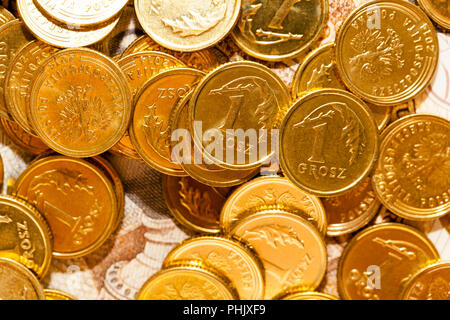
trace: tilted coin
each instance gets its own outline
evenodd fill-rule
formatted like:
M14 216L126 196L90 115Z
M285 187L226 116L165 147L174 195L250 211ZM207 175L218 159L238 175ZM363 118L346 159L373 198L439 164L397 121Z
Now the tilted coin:
M325 198L322 201L327 215L328 223L327 236L339 236L351 233L361 228L370 222L374 218L378 211L381 204L377 198L372 188L371 178L367 178L353 189L340 196Z
M85 26L94 25L106 22L118 14L123 8L127 4L128 0L114 0L110 1L98 0L73 0L69 1L51 0L35 0L35 2L38 6L41 9L49 16L63 23L76 26Z
M139 300L235 300L240 298L229 280L216 270L208 267L199 261L184 261L180 263L174 263L165 269L152 276L142 287L138 293L136 299Z
M0 67L3 72L0 73L0 116L7 119L11 119L8 113L5 96L5 90L6 74L13 58L20 49L29 42L33 40L32 36L26 28L24 24L18 20L12 20L0 26L0 42L2 45L0 48Z
M448 0L417 0L420 6L426 13L430 18L444 28L450 29L450 5Z
M44 61L57 51L57 49L40 41L36 40L29 43L19 50L15 57L11 60L9 69L6 75L5 84L5 96L7 108L13 119L27 132L33 134L32 124L29 118L29 107L32 82L36 71Z
M216 234L220 232L219 217L220 211L226 199L226 195L230 189L226 188L215 188L204 185L189 177L183 177L163 176L162 185L166 203L174 218L183 226L193 231L198 232L212 234Z
M394 105L406 102L417 95L428 86L436 70L439 52L439 46L436 32L434 27L423 11L413 4L402 0L377 0L362 5L346 18L338 33L336 41L336 59L339 72L345 84L351 91L369 102L380 105Z
M0 300L45 300L44 290L36 277L24 266L10 259L0 257Z
M370 112L365 103L353 95L345 91L337 89L325 89L314 91L306 95L296 102L286 115L281 126L280 139L280 161L283 171L290 180L300 188L312 194L320 196L335 196L345 193L366 178L372 169L378 153L378 140L376 124Z
M334 59L334 53L335 47L334 43L331 43L318 48L309 54L298 69L294 77L294 83L292 87L292 95L294 98L298 98L310 91L329 88L341 89L346 90L345 86L340 79ZM384 129L387 125L391 117L392 107L390 106L378 106L368 102L367 105L371 110L378 128L378 131Z
M325 210L320 200L316 197L308 194L304 192L291 183L287 178L276 176L264 176L253 180L239 187L229 196L222 209L220 215L220 221L223 232L228 233L243 218L262 208L269 209L281 209L298 214L313 224L321 233L325 234L327 227L327 219Z
M46 300L63 301L65 301L78 300L68 294L59 290L51 289L44 289L45 299Z
M404 291L402 293L402 300L450 300L450 262L446 261L440 262L427 266L419 271L406 283Z
M172 112L169 121L170 135L179 138L179 140L173 139L171 145L171 152L175 159L189 176L202 183L214 187L229 187L239 185L247 181L258 173L260 169L238 170L231 170L220 167L212 163L208 164L202 159L198 159L199 155L201 158L201 152L194 144L192 140L192 134L190 130L189 117L189 103L194 91L191 91L181 98L180 98ZM178 137L176 133L179 130L185 130Z
M14 197L6 196L0 196L0 256L14 260L22 264L31 270L42 279L49 269L52 256L52 235L47 223L38 211L26 202Z
M294 57L308 50L319 38L323 29L326 25L328 20L328 0L243 0L241 14L239 18L238 23L232 34L234 40L239 47L247 53L257 58L265 60L274 61L283 60Z
M130 85L133 97L135 97L143 85L152 77L168 69L178 67L184 67L185 65L180 61L172 56L161 52L148 51L144 51L125 56L117 61L119 67L123 70ZM131 139L128 133L113 147L113 153L114 151L134 159L140 160L141 158L132 145Z
M372 179L374 190L382 203L394 213L406 219L415 220L431 220L442 216L448 213L450 209L449 189L450 177L450 122L445 119L430 115L412 115L395 122L383 132L379 158Z
M111 234L117 222L118 211L117 206L118 201L112 184L106 175L94 165L84 160L58 156L51 156L34 162L23 172L16 182L15 193L35 206L38 210L44 214L53 232L54 238L53 255L57 258L74 258L83 256L92 252L102 245Z
M192 68L198 69L206 72L219 66L219 62L217 57L214 53L214 48L211 48L193 52L183 52L170 50L163 47L158 44L149 37L145 35L132 42L128 48L124 51L123 56L124 57L131 54L142 51L154 51L163 52L171 55L175 57L181 61L188 66Z
M181 68L163 72L152 78L142 87L135 100L135 106L130 131L130 137L135 148L145 162L156 170L169 175L184 176L186 175L179 164L174 163L170 150L170 130L168 126L171 112L175 106L178 98L183 96L193 88L200 80L204 75L204 73L195 69L185 68Z
M209 73L199 84L196 88L190 102L190 120L194 143L202 151L206 159L225 168L238 170L254 168L269 160L274 153L272 130L278 127L282 114L288 108L289 100L288 89L282 80L270 69L260 64L247 61L239 61L226 64ZM238 132L249 133L249 137L240 137ZM211 137L205 132L211 132Z
M91 28L87 29L83 29L78 26L72 26L65 24L59 24L47 18L36 6L34 0L17 0L17 4L20 15L26 25L35 36L42 41L56 47L64 48L88 46L101 40L107 36L115 27L119 20L120 16L116 17L105 25L95 29Z
M159 44L172 50L190 52L199 50L213 46L225 37L231 30L234 26L238 18L241 5L241 0L152 0L151 2L144 0L135 0L135 7L138 18L141 25L149 36Z
M10 139L18 146L22 149L30 153L37 155L49 150L48 146L42 142L39 138L32 135L23 130L18 124L13 121L8 120L4 118L1 118L0 121L2 125L3 130Z
M318 292L314 292L294 291L289 291L286 293L282 294L276 298L279 300L339 300L338 298L332 295L327 294Z
M325 273L327 266L327 252L324 240L315 227L306 220L294 214L278 210L271 210L248 216L240 221L233 229L230 234L251 246L262 261L265 271L266 286L265 299L271 299L280 292L290 287L302 286L313 291L320 283Z
M75 157L88 157L97 155L106 151L117 143L127 130L131 114L131 95L129 86L124 74L115 62L102 54L89 49L79 48L59 51L43 63L36 73L32 87L30 103L30 111L32 123L35 131L42 140L53 149L62 154Z
M392 111L391 118L391 122L393 122L399 119L416 113L416 104L415 100L412 100L407 103L400 105L394 107Z
M439 259L439 255L433 244L425 235L414 228L400 224L392 223L387 223L371 227L357 234L346 246L340 258L338 272L338 288L342 299L355 300L399 300L402 288L407 280L421 268L431 261Z
M238 293L240 298L244 300L258 300L263 298L264 294L264 277L261 263L257 257L244 245L237 241L232 239L217 237L206 236L189 239L183 242L168 254L163 265L170 265L171 262L178 260L200 260L215 268L229 278L234 284Z

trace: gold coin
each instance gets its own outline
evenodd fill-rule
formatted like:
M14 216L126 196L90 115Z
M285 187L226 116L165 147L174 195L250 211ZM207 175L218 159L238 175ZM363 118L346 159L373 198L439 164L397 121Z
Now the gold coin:
M155 41L161 45L172 50L190 52L207 48L215 45L227 35L234 26L239 16L241 4L241 0L155 0L151 1L143 0L135 0L135 6L138 19L145 32Z
M102 54L89 49L78 48L59 51L43 63L36 73L32 88L30 103L31 118L35 131L42 140L53 149L62 154L75 157L88 157L97 155L106 151L116 144L126 132L131 114L131 95L129 86L124 74L115 62Z
M115 27L119 20L120 16L118 16L105 25L95 29L91 28L87 29L82 29L79 27L54 22L54 20L48 19L36 6L33 0L17 0L18 11L23 21L35 36L42 41L56 47L64 48L88 46L101 40L107 36Z
M416 113L416 104L414 100L412 100L407 103L400 105L394 107L391 114L391 122L393 122L399 119Z
M93 164L105 174L112 184L114 188L115 193L117 200L117 207L118 213L116 217L116 221L114 225L113 230L117 229L122 221L124 213L125 205L125 194L124 187L121 180L119 175L116 170L109 161L104 158L100 156L88 158L87 157L87 161Z
M10 196L0 196L0 256L14 260L22 264L31 270L42 279L45 276L50 266L52 255L52 235L47 223L38 211L26 202Z
M448 0L417 0L420 6L431 19L444 28L450 29L450 5Z
M340 236L351 233L363 227L373 219L379 210L381 204L377 198L372 188L371 182L371 178L367 178L353 189L338 197L331 197L322 199L323 204L328 218L328 224L327 235L331 237Z
M208 164L201 159L201 161L196 161L196 152L198 156L202 152L192 144L189 120L189 103L194 91L191 91L181 98L180 98L172 112L169 120L170 136L174 135L176 131L182 129L190 135L180 135L181 141L173 140L171 146L171 152L175 159L189 176L202 183L214 187L229 187L239 185L247 181L259 173L259 168L247 170L232 170L223 168L213 164Z
M15 56L10 62L10 66L6 75L5 84L5 96L7 108L13 119L20 125L22 129L31 134L34 134L31 121L28 117L29 111L29 106L32 82L36 71L41 64L54 53L58 50L57 49L42 42L35 40L24 46Z
M440 219L441 223L446 229L449 234L450 234L450 214L447 214L447 215L443 217Z
M230 281L214 269L209 268L199 261L185 261L178 263L174 263L170 266L152 276L143 286L137 294L137 300L237 300L239 297L232 285Z
M232 230L230 234L248 244L256 251L264 266L266 283L265 299L270 299L280 292L290 287L301 286L313 290L319 285L325 273L327 266L327 252L324 240L315 227L306 220L294 214L278 210L271 210L248 216L240 221Z
M327 294L318 292L314 292L294 291L289 291L291 292L284 293L277 297L278 300L339 300L338 298L332 295Z
M406 284L402 296L402 300L450 300L450 262L446 261L433 264L426 267L417 272Z
M117 221L118 210L117 205L118 201L112 184L104 173L94 165L84 160L58 156L51 156L34 162L27 168L17 180L14 193L25 199L32 204L45 215L53 232L54 238L53 255L57 258L75 258L89 254L101 246L111 234Z
M178 223L192 231L211 234L216 234L220 232L219 215L221 209L226 199L226 195L229 189L225 188L215 188L204 185L189 177L183 177L163 176L162 181L164 195L167 206L171 213Z
M299 189L286 178L277 176L264 176L253 180L239 187L232 193L223 206L220 215L220 222L222 229L225 233L229 233L237 223L245 217L262 208L266 209L273 208L285 210L294 213L298 214L313 224L324 235L327 229L327 217L323 206L320 200L316 197L308 194Z
M407 1L399 0L377 0L362 5L346 18L337 35L336 42L336 53L337 67L344 82L351 91L366 100L378 105L394 105L406 102L417 95L428 86L437 68L439 45L435 28L422 10Z
M303 53L311 47L319 38L328 20L328 0L243 0L242 7L242 11L237 25L232 34L234 40L241 49L252 56L263 60L276 61L293 58Z
M20 264L12 260L6 258L0 257L0 300L45 300L44 290L36 277L26 268Z
M130 136L135 149L146 163L155 169L165 174L179 176L184 176L186 175L179 164L173 163L170 151L170 130L168 126L171 111L175 106L178 98L183 96L193 88L204 75L204 73L195 69L185 68L181 68L163 72L150 79L141 89L137 95L135 101L135 107L130 130Z
M32 135L23 130L18 124L13 121L8 120L4 118L1 118L0 121L2 125L3 130L6 134L12 141L15 144L27 152L37 155L49 150L48 146L42 142L39 138Z
M330 88L347 90L345 86L340 79L338 73L334 59L334 53L335 47L334 43L331 43L318 48L309 54L298 69L294 77L294 83L292 89L292 95L294 99L299 98L306 93L314 90ZM392 108L391 106L379 106L369 103L366 104L371 110L378 128L380 131L386 127L389 122L391 116Z
M232 239L217 237L206 237L193 238L183 242L169 253L164 262L163 267L177 260L200 260L209 265L217 269L234 283L240 298L244 300L259 300L263 298L264 294L264 279L261 262L249 249L239 242Z
M191 130L196 147L204 154L206 159L227 169L251 169L259 166L270 159L273 154L272 138L271 129L278 127L283 112L288 108L289 100L288 89L282 80L270 69L260 64L247 61L239 61L226 64L209 73L197 86L190 102L190 116ZM240 131L254 133L254 139L248 139L240 140L227 134L230 130L236 132ZM216 141L212 143L203 136L203 132L212 132ZM193 127L196 122L201 124L201 129ZM267 135L261 135L261 130L266 130ZM211 146L220 145L210 150ZM233 152L230 158L230 148Z
M280 163L285 174L296 186L312 194L320 196L337 196L350 190L366 178L372 169L378 153L378 139L376 125L370 112L365 104L360 99L345 91L337 89L324 89L315 91L306 95L296 102L286 115L281 126L280 139Z
M11 119L8 112L5 97L4 98L5 90L6 74L12 60L18 51L25 45L33 39L32 35L28 31L23 23L18 20L13 20L0 25L0 43L2 43L0 50L1 59L0 60L0 67L2 71L0 74L0 116L9 119Z
M108 21L118 14L124 7L127 4L128 0L78 0L65 1L57 0L33 0L44 13L63 23L75 26L88 26L97 27L92 25L100 24Z
M217 57L214 53L214 48L211 48L193 52L187 52L173 51L165 48L161 46L155 42L148 36L144 35L137 39L129 45L129 47L124 51L123 56L124 57L131 54L142 51L154 51L163 52L171 55L175 57L181 61L186 65L192 68L204 71L206 72L219 66L219 62Z
M180 61L171 55L160 52L144 51L125 56L116 62L125 74L131 88L133 99L137 94L138 92L148 79L168 69L178 67L184 67L185 65ZM141 158L132 145L131 138L127 132L118 143L113 147L111 151L121 154L133 159L141 160Z
M338 287L341 298L349 300L398 300L404 284L416 271L431 261L439 259L439 255L435 247L425 235L413 228L405 225L393 223L387 223L368 228L356 235L345 248L339 261L338 276Z
M0 6L0 26L8 22L16 19L12 13L7 10L7 9L2 6Z
M387 128L383 134L380 149L380 155L372 179L374 189L379 199L389 210L406 219L413 220L431 220L442 216L448 213L450 209L449 193L450 159L449 151L450 145L450 122L442 118L430 115L412 115L397 121Z
M66 301L77 300L77 299L73 297L66 293L59 290L51 289L44 289L45 299L46 300L62 301Z

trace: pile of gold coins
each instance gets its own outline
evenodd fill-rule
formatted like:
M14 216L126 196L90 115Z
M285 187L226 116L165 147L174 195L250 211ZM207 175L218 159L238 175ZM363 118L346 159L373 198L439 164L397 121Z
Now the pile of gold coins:
M47 274L52 259L71 259L87 256L103 245L120 224L124 211L124 187L114 167L100 155L106 152L143 162L164 175L162 187L168 208L177 224L193 237L176 246L166 258L160 271L147 280L135 298L142 300L177 299L242 299L327 300L339 298L322 292L328 261L326 237L345 237L349 240L338 266L338 286L341 299L449 299L450 262L441 261L437 250L425 234L406 222L439 219L450 213L450 121L436 116L415 113L414 98L430 84L438 66L439 46L436 30L428 15L443 28L449 28L450 17L443 15L426 0L419 1L420 7L403 0L376 0L365 3L350 14L339 28L335 43L318 46L328 21L328 0L150 0L76 1L17 0L18 19L5 9L0 9L1 76L0 114L4 131L19 147L38 156L11 186L11 195L0 197L0 299L75 299L62 292L43 288L39 281ZM133 10L146 34L131 43L121 55L111 55L111 40L123 31L119 21L124 8ZM270 67L274 62L297 58L301 62L291 88ZM231 54L218 44L227 36L248 56L247 60L231 62ZM381 215L398 217L394 222L377 224ZM241 132L244 139L228 135Z

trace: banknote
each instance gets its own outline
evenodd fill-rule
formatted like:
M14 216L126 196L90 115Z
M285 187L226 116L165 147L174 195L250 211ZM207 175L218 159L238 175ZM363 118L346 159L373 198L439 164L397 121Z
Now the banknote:
M152 275L160 270L163 260L170 250L180 242L189 236L173 222L166 207L161 188L161 175L141 162L113 155L105 154L109 161L114 165L122 179L126 192L124 217L118 229L102 247L90 255L78 259L64 260L53 259L50 273L43 281L46 287L65 291L79 299L92 299L123 300L134 299L137 292L145 281ZM440 51L440 61L438 71L431 85L416 100L417 112L430 113L450 119L450 34L439 33ZM16 147L3 132L0 132L0 150L5 170L5 180L15 180L34 157ZM328 260L327 274L319 289L324 292L338 296L337 283L337 270L340 255L351 236L336 238L327 238ZM366 0L330 0L330 17L320 43L333 42L340 26L347 15ZM439 251L443 260L450 260L450 235L439 219L417 226L426 232ZM131 8L131 13L123 18L122 25L128 26L126 36L117 36L108 49L110 54L119 55L135 39L143 33ZM287 84L291 84L296 70L303 57L281 63L265 63L281 76ZM256 60L242 53L229 37L216 46L232 61L243 60ZM3 0L3 4L13 10L13 1ZM6 192L5 185L2 192Z

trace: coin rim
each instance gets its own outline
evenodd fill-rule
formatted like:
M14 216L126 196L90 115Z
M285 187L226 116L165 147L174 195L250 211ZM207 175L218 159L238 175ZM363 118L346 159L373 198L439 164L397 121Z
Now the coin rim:
M429 1L425 0L417 0L418 3L421 9L435 22L440 26L446 29L450 29L450 17L446 19L445 19L440 16L442 15L437 13L437 9L433 7L433 6Z
M44 289L45 300L77 300L77 299L63 291L54 289ZM48 297L56 297L60 299L48 299Z

